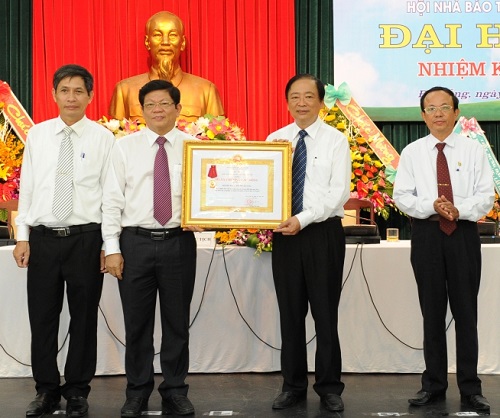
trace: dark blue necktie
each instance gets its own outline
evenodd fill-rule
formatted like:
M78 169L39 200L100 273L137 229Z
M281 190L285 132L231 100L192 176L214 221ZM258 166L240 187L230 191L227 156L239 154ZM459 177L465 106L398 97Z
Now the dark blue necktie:
M306 170L307 152L306 146L304 138L308 135L304 129L299 132L299 139L295 148L292 166L292 215L299 213L303 210L303 197L305 177Z

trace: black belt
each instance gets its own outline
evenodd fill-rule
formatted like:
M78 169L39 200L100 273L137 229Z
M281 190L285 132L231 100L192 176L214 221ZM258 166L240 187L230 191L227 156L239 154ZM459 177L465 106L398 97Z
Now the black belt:
M335 221L342 220L342 218L338 216L336 216L328 218L324 221L322 222L331 222Z
M148 229L140 227L124 227L123 229L131 232L136 234L145 236L153 240L167 240L179 235L185 232L181 227L162 229Z
M420 222L420 221L424 222L427 221L431 221L435 222L440 221L440 215L436 214L432 215L427 218L418 218L410 217L411 221L415 221Z
M93 223L87 223L89 224L78 225L63 227L49 227L42 225L35 226L30 229L41 233L47 235L58 237L66 237L86 232L98 231L101 230L101 224Z

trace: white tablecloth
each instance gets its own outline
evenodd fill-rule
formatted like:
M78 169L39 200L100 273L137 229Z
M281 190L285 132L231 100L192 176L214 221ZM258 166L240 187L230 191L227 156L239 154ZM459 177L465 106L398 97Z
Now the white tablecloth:
M223 250L199 249L195 292L191 307L190 372L264 372L280 370L280 339L278 311L271 272L271 256L268 252L254 258L253 249L233 247ZM358 246L348 244L344 273L345 282L340 305L339 329L344 372L384 372L419 373L423 370L422 339L422 322L418 304L417 291L409 261L409 241ZM26 271L16 267L12 255L12 247L0 247L0 343L5 351L0 346L0 377L30 376L30 335L26 299ZM479 372L500 374L500 302L500 280L497 266L500 255L500 244L485 244L483 248L483 274L479 298L479 339L480 345ZM124 326L116 279L106 274L101 304L102 312L99 317L97 374L124 374L124 348L119 340L124 341ZM449 349L449 372L455 372L455 344L453 323L448 333ZM68 313L66 305L63 310L60 329L60 343L62 344L68 328ZM315 340L309 344L309 369L314 370ZM308 317L308 340L314 337L313 321ZM64 345L59 356L60 367L64 362L67 345ZM158 352L160 328L157 322L155 339ZM159 371L158 355L154 367Z

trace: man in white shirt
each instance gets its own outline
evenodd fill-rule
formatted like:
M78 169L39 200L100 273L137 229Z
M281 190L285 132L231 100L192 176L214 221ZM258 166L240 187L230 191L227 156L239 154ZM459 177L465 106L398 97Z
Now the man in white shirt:
M305 319L309 303L315 323L317 342L314 389L320 397L323 407L332 412L342 411L344 406L341 396L344 386L341 380L341 354L337 326L345 250L345 238L341 220L344 215L343 207L349 198L350 190L351 162L348 141L344 135L319 119L318 114L323 105L325 91L323 83L310 74L295 75L287 84L285 94L289 110L295 121L268 136L267 141L284 140L292 142L295 148L293 175L304 170L295 167L301 138L306 149L305 178L300 182L303 186L303 198L292 188L292 216L277 227L273 239L272 268L279 308L282 341L281 358L281 367L284 380L281 394L274 400L273 409L285 409L291 407L306 398L308 382L307 352L305 330Z
M58 407L61 395L67 400L66 413L68 417L86 416L88 408L87 397L90 391L89 384L95 373L97 352L97 317L104 270L104 255L101 259L101 212L102 190L114 139L107 129L85 117L86 108L93 98L93 77L86 69L77 65L65 65L57 70L53 77L53 97L59 108L59 117L35 125L29 131L23 158L20 187L19 213L16 219L17 229L17 242L13 255L19 267L27 268L29 318L32 335L31 350L32 368L37 394L26 411L26 416L38 416L51 413ZM64 372L65 383L60 387L60 373L57 365L59 317L62 308L65 285L71 319L69 333L69 346ZM69 145L65 167L60 166L60 148ZM59 179L68 187L61 189L62 208L57 203Z
M127 376L126 401L121 410L121 417L139 417L147 407L148 400L154 388L154 355L153 336L157 293L159 295L162 330L160 357L163 380L158 389L162 398L162 408L164 413L180 415L194 415L194 408L187 396L188 386L185 382L189 365L189 327L190 305L194 287L196 264L196 242L192 230L200 230L194 226L185 232L180 226L181 218L182 169L184 141L196 139L176 129L175 122L181 110L179 90L166 80L151 80L140 89L139 97L147 128L118 140L113 152L111 165L105 187L103 206L103 236L106 246L106 267L110 273L119 279L119 287L125 321L126 345L125 367ZM160 160L168 163L160 177L157 171ZM161 199L156 193L168 183L169 189ZM166 209L169 215L163 216Z
M491 407L482 395L481 381L477 374L478 351L477 316L477 299L481 275L481 244L476 222L490 211L494 198L493 176L483 149L478 142L452 132L459 113L458 99L452 91L443 87L434 87L424 93L420 99L421 114L431 134L409 144L402 152L395 181L394 198L398 208L412 218L411 247L411 261L417 285L423 319L424 337L424 356L426 368L422 375L420 391L408 402L414 406L423 406L444 400L448 386L447 376L448 368L446 333L446 316L448 301L455 321L457 360L457 380L463 407L489 413ZM446 160L447 167L439 163L439 159Z

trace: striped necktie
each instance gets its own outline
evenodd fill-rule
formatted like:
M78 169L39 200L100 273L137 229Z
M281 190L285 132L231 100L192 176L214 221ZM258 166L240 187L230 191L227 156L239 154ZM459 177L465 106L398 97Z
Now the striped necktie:
M453 194L449 170L446 157L443 151L446 143L440 143L435 145L438 150L437 163L436 162L437 171L438 193L439 197L443 195L451 202L453 203ZM441 230L448 235L451 235L455 230L457 228L456 221L452 221L441 216L440 215L439 221Z
M156 141L158 145L158 150L155 158L154 167L154 217L161 225L165 225L172 216L172 210L171 189L168 159L164 145L166 141L165 137L159 136Z
M299 132L299 139L295 148L292 166L292 215L299 213L303 210L303 197L305 177L306 170L307 154L306 144L304 138L308 135L304 129Z
M72 128L66 126L63 131L65 135L63 140L61 141L56 174L54 195L53 200L53 214L61 221L66 219L73 212L73 161L74 157L73 152L73 146L71 138Z

